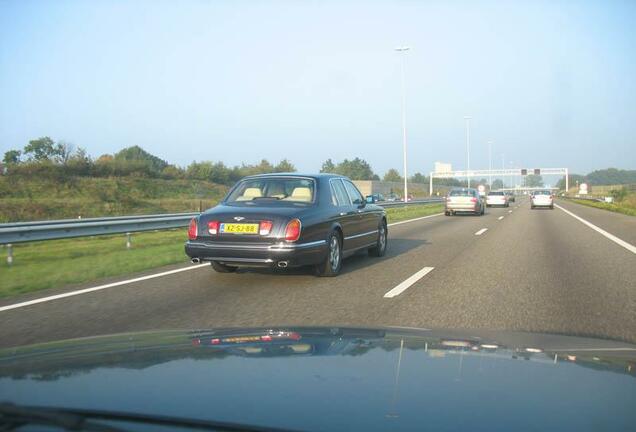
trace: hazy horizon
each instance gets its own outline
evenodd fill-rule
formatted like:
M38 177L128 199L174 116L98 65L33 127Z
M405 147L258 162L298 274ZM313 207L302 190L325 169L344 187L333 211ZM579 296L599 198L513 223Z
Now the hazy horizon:
M0 3L0 150L21 149L28 141L45 135L81 146L95 157L135 145L181 167L195 160L215 160L231 165L288 159L301 171L317 171L325 159L364 158L380 176L392 167L402 172L400 57L393 48L402 44L412 47L406 58L409 173L429 174L435 161L451 163L454 169L466 169L465 115L471 115L471 169L488 169L488 140L493 140L493 168L500 168L503 152L507 167L570 167L570 172L583 174L602 168L636 169L636 83L636 3L626 1L501 3L497 2L292 2L154 2L4 1Z

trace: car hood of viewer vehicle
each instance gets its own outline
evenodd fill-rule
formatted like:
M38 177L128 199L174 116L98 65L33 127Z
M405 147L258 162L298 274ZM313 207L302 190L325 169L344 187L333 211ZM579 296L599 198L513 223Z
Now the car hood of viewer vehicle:
M498 430L629 430L636 422L636 345L605 340L528 333L380 328L275 327L263 328L148 332L79 339L0 350L0 401L19 404L135 412L305 430Z

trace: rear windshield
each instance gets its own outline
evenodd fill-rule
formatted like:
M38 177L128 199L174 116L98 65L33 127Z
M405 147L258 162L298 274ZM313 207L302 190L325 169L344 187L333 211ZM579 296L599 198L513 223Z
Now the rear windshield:
M455 190L451 190L449 194L449 196L472 196L476 195L474 190L466 189L457 189Z
M488 195L491 196L503 196L504 194L504 192L489 192Z
M551 195L551 192L546 190L539 190L534 192L534 195Z
M226 203L244 203L248 204L261 203L289 202L294 203L311 203L314 201L315 189L315 183L313 179L296 178L274 177L247 179L240 181L227 198Z

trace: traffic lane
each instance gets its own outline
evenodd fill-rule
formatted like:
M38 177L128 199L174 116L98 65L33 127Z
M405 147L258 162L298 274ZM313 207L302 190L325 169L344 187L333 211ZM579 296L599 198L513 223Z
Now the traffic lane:
M151 329L288 324L315 324L354 323L363 324L374 315L387 285L398 283L405 274L418 268L422 260L446 259L453 250L449 245L455 244L461 247L472 238L472 232L497 212L489 212L485 217L435 217L389 227L390 245L386 256L380 259L363 256L354 256L344 262L343 273L337 278L317 278L305 269L276 272L247 271L236 274L218 274L207 268L187 272L8 311L0 313L3 323L0 344L6 346L58 339Z
M568 200L560 199L556 203L580 217L610 233L633 245L636 245L636 217L587 206L575 203ZM572 218L572 223L582 223Z
M493 229L444 265L436 268L427 279L417 283L401 296L394 298L393 309L386 312L391 325L407 325L416 327L473 328L561 333L636 341L636 259L633 254L580 223L573 223L570 216L559 210L532 210L523 205Z

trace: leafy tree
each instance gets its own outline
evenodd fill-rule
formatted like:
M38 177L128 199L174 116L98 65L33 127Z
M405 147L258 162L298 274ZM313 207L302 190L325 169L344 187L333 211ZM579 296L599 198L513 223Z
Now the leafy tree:
M50 137L46 136L34 140L30 140L28 144L24 148L24 154L29 156L29 160L36 161L36 162L49 161L53 159L58 155L58 151L53 140Z
M6 152L5 152L4 156L3 161L6 164L17 164L20 162L20 158L22 153L20 150L10 150Z
M375 181L379 181L381 180L379 176L377 174L373 174L372 178L370 179Z
M147 152L138 146L131 146L133 147L124 148L114 155L114 160L117 161L142 162L141 164L132 164L129 166L147 166L153 172L158 173L162 172L165 167L169 165L167 162Z
M636 183L636 170L622 170L614 168L607 168L609 169L597 170L592 172L587 175L586 178L589 183L593 185L604 185L627 184L631 184Z
M296 172L296 168L295 167L291 162L286 159L284 159L278 163L274 168L274 172Z
M383 181L390 182L399 182L403 181L403 178L402 178L397 170L393 168L390 168L385 174L383 178Z
M504 186L504 184L502 180L500 179L496 179L492 182L491 189L493 190L502 189Z
M586 182L585 176L584 176L577 174L569 174L569 187L571 188L576 186L578 180L578 184ZM560 189L565 190L565 177L563 177L557 182L556 186Z
M331 159L327 159L325 162L324 161L320 170L321 173L335 173L336 169L336 167L332 161Z
M91 158L85 149L78 147L72 154L67 157L65 163L66 167L72 174L77 175L90 175L93 167L93 162Z
M429 182L429 178L418 172L417 171L409 180L410 182L415 183L419 183L424 184Z
M356 158L352 160L346 159L334 166L330 159L324 163L321 172L329 172L346 176L354 180L370 180L374 178L374 174L369 164L364 159Z
M541 176L532 174L533 175L527 175L524 180L526 188L527 187L543 187L544 183Z
M461 181L455 178L434 178L433 180L433 184L439 186L461 187L466 185L466 181Z
M54 148L54 153L55 153L54 157L55 161L65 165L71 158L75 152L75 147L73 144L63 141L59 141Z

